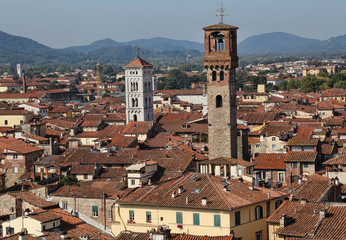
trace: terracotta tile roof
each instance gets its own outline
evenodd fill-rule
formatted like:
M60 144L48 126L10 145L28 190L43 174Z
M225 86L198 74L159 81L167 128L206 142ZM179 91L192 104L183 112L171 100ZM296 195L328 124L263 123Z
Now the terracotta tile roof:
M218 24L217 24L209 26L202 28L205 30L219 30L234 29L238 29L238 27L233 26L221 23L220 23Z
M327 155L331 155L337 153L336 143L334 142L325 142L321 143L321 154Z
M0 115L27 115L28 113L27 111L18 109L0 109Z
M256 164L254 168L256 170L262 169L275 170L285 170L285 164L284 160L286 156L286 154L259 154L256 158L255 156L254 163Z
M247 167L254 166L255 164L255 163L247 161L241 159L229 158L220 157L220 158L204 160L205 161L201 161L198 163L205 164L222 164L235 165L239 165Z
M101 180L97 180L85 182L81 182L79 186L66 186L68 185L63 186L53 193L51 193L52 197L57 196L64 197L87 198L101 198L104 193L109 197L118 194L118 192L124 188L126 184L120 180L121 176L119 176L118 179L114 179L114 176L110 181Z
M111 125L104 127L104 128L97 131L87 131L80 133L77 134L76 137L81 138L97 138L95 139L111 138L115 137L118 135L123 131L126 126L124 125Z
M343 156L339 156L335 158L330 159L324 162L323 161L323 165L346 165L346 155L341 155Z
M288 141L287 146L317 146L319 142L319 139L313 138L309 139L305 139L293 138Z
M4 99L8 98L10 99L14 98L18 99L35 98L39 99L45 94L42 92L35 92L31 93L0 93L0 99Z
M58 208L54 208L56 209L51 209L50 208L49 213L55 214L57 216L61 217L61 223L60 227L59 227L61 231L65 231L67 234L69 239L80 239L81 235L82 236L90 235L90 239L101 240L111 240L115 238L111 236L98 229L95 227L84 222L78 218ZM46 236L51 236L51 239L60 239L59 235L57 232L49 231L45 231L47 232L43 232L48 235Z
M112 114L107 114L107 115L104 119L104 121L126 121L126 114L122 113L110 113Z
M158 205L170 207L176 207L227 210L234 209L258 203L285 196L283 193L268 189L256 187L252 190L249 189L250 183L242 182L238 182L238 180L229 180L226 182L221 178L204 174L188 173L180 177L163 182L161 182L156 185L146 186L134 189L126 195L122 195L118 201L119 204L141 204L142 206L149 205ZM178 195L174 198L172 198L172 191L178 192L178 186L183 186L184 190L182 194ZM207 197L208 205L202 205L201 199ZM228 191L223 190L226 184ZM186 196L188 199L188 203L186 206Z
M277 234L286 236L291 238L284 238L287 239L305 239L323 240L332 239L346 239L346 230L345 232L346 224L345 218L346 212L346 205L339 203L334 204L332 203L316 203L284 202L267 220L267 222L278 223L281 215L286 214L288 218L288 222L287 226L278 228L276 232ZM325 210L325 218L321 219L319 211Z
M47 141L50 139L43 137L39 136L30 134L25 134L21 136L25 138L23 139L27 138L36 140L41 141Z
M95 170L95 165L88 165L74 164L71 169L70 172L72 174L94 174Z
M53 221L61 219L61 217L49 211L36 211L34 212L29 214L28 217L32 218L42 223L50 222Z
M257 137L249 137L248 140L248 145L250 146L257 143L260 143L260 139Z
M21 199L26 202L39 208L48 208L56 206L57 204L53 202L49 201L46 200L36 195L30 191L22 191L20 192L9 192L8 194L18 199Z
M95 121L91 120L88 120L84 121L81 125L81 127L96 127L100 126L103 122L102 120L93 120Z
M126 148L131 146L135 147L137 146L132 146L136 144L134 143L137 142L137 137L128 137L121 135L123 134L119 134L114 137L111 138L111 141L108 146L115 146L123 148Z
M242 120L246 121L250 124L263 124L264 122L276 120L278 118L278 114L277 113L263 112L251 112L247 114L246 115Z
M290 125L286 125L283 123L279 124L272 124L266 125L261 129L259 134L261 135L272 136L280 136L280 133L283 133L294 132L294 126Z
M142 59L139 57L138 57L123 67L143 67L145 66L152 67L152 65L146 61Z
M125 128L122 133L125 134L146 134L150 132L154 125L153 122L134 122L132 121L128 123L128 124Z
M11 150L16 152L25 154L33 152L42 151L43 153L43 149L31 144L27 144L22 141L9 136L2 136L4 137L0 137L0 152L4 153L5 149Z
M166 240L232 240L234 236L200 236L185 234L170 234L169 238ZM150 233L141 233L125 231L119 234L115 239L116 240L150 240Z
M303 178L302 183L297 182L293 183L289 186L285 186L279 189L279 190L288 194L292 194L293 199L299 200L303 199L307 199L309 201L314 202L318 202L322 201L325 196L328 195L328 191L332 188L332 182L329 178L316 174L314 174Z
M287 153L285 158L284 161L287 162L315 162L317 157L317 153L313 152L290 152L288 153Z
M166 148L169 140L170 134L166 132L159 132L159 133L154 136L154 137L147 140L144 144L149 147L152 148Z

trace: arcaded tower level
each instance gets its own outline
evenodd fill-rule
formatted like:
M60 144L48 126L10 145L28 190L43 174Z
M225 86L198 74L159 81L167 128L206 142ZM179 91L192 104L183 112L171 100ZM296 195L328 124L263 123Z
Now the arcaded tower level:
M237 158L237 125L236 102L236 68L238 67L237 44L237 27L232 26L221 23L204 28L205 55L204 58L204 67L207 71L208 89L207 88L208 98L208 138L209 158L213 159L221 157L232 158Z

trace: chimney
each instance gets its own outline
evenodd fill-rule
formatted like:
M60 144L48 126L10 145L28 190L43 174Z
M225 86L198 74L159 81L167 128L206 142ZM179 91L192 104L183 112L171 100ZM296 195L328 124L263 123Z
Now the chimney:
M301 204L306 204L307 203L307 199L303 198L301 200Z
M324 210L320 210L319 214L320 212L320 220L323 220L326 216L326 211Z
M250 185L249 188L252 192L254 190L254 186L252 185Z
M188 196L186 196L186 205L188 205L189 201Z
M293 194L290 194L289 199L289 201L293 201Z
M223 188L223 191L228 192L229 191L226 184Z
M172 198L174 199L176 196L176 194L174 190L172 193Z
M334 180L334 184L335 186L339 186L339 182L340 184L338 177L335 177Z
M65 232L61 232L60 234L60 238L63 239L68 239L68 234Z
M268 198L271 198L270 193L269 191L268 194Z
M152 184L152 180L150 178L148 181L148 185L151 186Z
M138 187L142 188L143 187L143 183L144 182L140 181L139 180Z
M302 179L300 177L298 180L299 185L300 184L302 183Z
M280 220L280 227L285 227L287 223L287 216L288 215L285 214L281 215Z
M178 191L178 193L179 195L183 193L184 189L183 190L183 186L179 186Z
M202 205L206 206L208 203L207 197L203 197L202 200Z

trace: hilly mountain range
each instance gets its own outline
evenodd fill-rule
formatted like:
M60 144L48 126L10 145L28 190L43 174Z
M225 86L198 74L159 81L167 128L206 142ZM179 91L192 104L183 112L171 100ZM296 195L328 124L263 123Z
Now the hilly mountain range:
M323 41L314 39L300 37L295 35L282 32L277 32L273 33L268 33L259 35L255 35L248 38L242 41L238 46L238 50L240 54L266 53L271 52L283 53L292 52L306 52L336 50L346 50L346 35L344 35L328 39Z
M54 63L61 63L74 64L89 61L117 64L124 64L132 59L136 56L137 46L141 48L140 53L142 57L155 64L166 64L171 65L184 63L187 57L192 60L202 61L204 44L198 42L179 40L164 38L140 39L126 42L118 42L111 39L106 39L95 41L89 45L81 46L77 46L61 49L54 49L39 43L31 39L12 35L0 31L0 64L10 63L11 64L20 63L34 65L38 65ZM331 38L324 41L314 39L304 38L291 34L280 32L251 36L238 44L238 51L240 55L277 53L278 54L302 54L309 57L309 53L313 52L315 57L317 53L331 52L339 56L345 56L346 52L346 35Z

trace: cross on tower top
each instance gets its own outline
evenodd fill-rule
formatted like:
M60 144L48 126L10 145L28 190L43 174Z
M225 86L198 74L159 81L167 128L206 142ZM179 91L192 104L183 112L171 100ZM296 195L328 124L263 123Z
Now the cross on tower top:
M220 13L215 16L220 17L220 22L218 23L223 24L223 18L224 16L228 16L228 15L224 13L228 10L225 8L224 9L222 3L220 9L215 10Z

